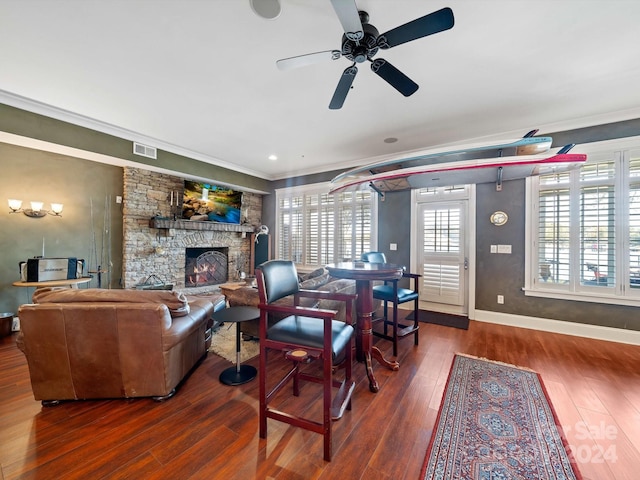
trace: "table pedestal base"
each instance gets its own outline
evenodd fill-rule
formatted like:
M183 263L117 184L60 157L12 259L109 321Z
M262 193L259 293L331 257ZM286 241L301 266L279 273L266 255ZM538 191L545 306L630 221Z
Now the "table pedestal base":
M254 379L257 375L257 369L250 365L240 365L227 368L220 374L219 379L221 383L232 386L240 385L248 382Z
M373 336L371 326L371 319L374 313L372 312L358 314L358 319L361 325L370 327L359 329L356 333L356 359L361 362L364 361L367 375L369 382L369 388L371 392L376 393L379 391L379 385L373 372L373 368L372 359L374 359L383 366L393 371L398 371L400 366L398 362L385 359L381 351L378 347L372 345L373 341Z
M259 311L257 308L244 306L235 306L215 312L213 316L214 322L216 321L220 324L226 322L236 322L236 366L225 369L220 375L219 379L221 383L232 386L244 384L254 379L257 375L257 369L250 365L241 365L241 347L240 343L241 333L240 322L257 318L259 317Z

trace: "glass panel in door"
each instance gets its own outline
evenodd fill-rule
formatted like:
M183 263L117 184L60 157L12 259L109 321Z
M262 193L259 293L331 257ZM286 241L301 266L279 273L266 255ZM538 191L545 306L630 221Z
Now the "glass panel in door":
M465 306L465 242L464 233L466 201L442 202L420 204L419 212L421 223L419 227L420 237L422 241L418 256L422 277L420 296L420 301L440 303L459 306Z

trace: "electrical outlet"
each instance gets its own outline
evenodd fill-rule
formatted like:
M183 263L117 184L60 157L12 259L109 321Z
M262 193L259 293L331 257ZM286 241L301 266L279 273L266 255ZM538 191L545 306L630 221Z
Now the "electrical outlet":
M121 204L122 202L122 196L117 196L115 197L116 201L117 204Z
M497 295L497 303L500 304L504 304L504 296L502 295Z
M396 251L397 249L397 244L395 243L390 243L390 251Z
M490 248L490 253L494 254L497 253L497 245L491 245Z

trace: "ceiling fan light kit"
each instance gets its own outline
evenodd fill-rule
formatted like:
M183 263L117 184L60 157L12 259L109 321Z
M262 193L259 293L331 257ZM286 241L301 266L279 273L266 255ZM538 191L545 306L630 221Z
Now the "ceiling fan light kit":
M386 50L408 42L450 29L454 26L454 18L452 10L446 7L397 27L380 35L377 28L369 23L369 13L358 10L354 0L330 0L344 31L341 44L341 50L331 50L282 59L276 62L278 69L285 70L345 57L354 63L343 71L329 105L330 109L341 109L358 71L356 64L371 61L371 70L407 98L418 90L419 86L412 80L385 59L381 58L373 59L380 49Z

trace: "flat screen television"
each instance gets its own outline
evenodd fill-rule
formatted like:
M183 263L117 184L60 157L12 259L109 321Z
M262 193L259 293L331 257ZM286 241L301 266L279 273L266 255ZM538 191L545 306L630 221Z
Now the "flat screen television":
M233 190L229 187L195 182L186 180L184 190L182 212L182 218L203 221L209 221L236 224L241 224L242 192Z

